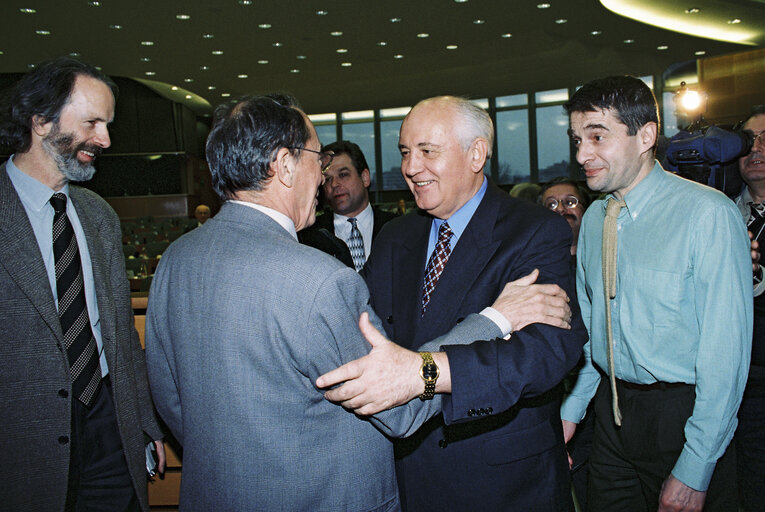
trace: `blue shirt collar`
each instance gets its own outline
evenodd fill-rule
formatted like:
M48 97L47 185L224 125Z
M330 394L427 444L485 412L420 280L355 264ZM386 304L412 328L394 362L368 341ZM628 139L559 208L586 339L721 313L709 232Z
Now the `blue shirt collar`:
M13 162L13 154L9 159L6 165L6 169L9 177L12 183L23 202L36 211L41 211L49 202L52 195L57 192L63 192L69 200L69 186L67 182L60 191L56 191L20 170Z
M447 219L442 219L434 218L431 233L431 238L434 232L437 240L439 228L444 222L448 222L449 226L454 234L451 245L453 247L464 231L471 219L483 198L487 189L488 181L484 175L482 184L476 194Z

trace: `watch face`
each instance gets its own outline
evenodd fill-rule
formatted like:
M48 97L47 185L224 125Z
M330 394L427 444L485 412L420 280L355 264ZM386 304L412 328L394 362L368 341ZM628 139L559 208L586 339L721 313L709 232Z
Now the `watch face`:
M421 372L422 376L425 380L433 380L437 378L439 371L437 366L433 363L423 364Z

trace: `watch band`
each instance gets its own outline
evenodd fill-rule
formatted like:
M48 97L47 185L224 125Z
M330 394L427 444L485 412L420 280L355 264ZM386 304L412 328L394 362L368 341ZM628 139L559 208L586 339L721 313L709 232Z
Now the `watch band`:
M437 380L440 374L440 370L433 359L431 352L419 352L423 360L420 370L420 375L424 382L424 392L418 397L422 400L429 400L433 398L435 394L435 389Z

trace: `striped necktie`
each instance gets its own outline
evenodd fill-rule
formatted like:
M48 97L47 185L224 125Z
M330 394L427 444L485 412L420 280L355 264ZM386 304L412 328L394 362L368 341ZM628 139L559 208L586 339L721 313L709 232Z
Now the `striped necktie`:
M96 341L91 328L86 301L80 255L75 234L66 212L67 197L62 193L56 193L49 200L55 211L52 229L53 246L59 316L69 363L73 395L89 408L101 385L101 372Z

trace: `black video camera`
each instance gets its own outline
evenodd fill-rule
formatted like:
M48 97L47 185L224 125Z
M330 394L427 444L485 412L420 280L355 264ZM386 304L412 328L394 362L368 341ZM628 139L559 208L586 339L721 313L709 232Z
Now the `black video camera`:
M753 135L749 130L733 131L712 125L692 130L693 126L689 127L688 131L681 131L670 139L663 164L666 169L672 171L685 178L708 185L721 191L730 197L738 195L743 184L738 169L737 159L749 153L753 144Z

